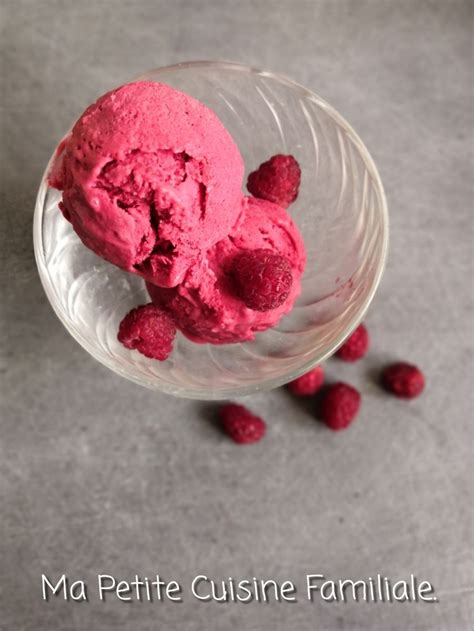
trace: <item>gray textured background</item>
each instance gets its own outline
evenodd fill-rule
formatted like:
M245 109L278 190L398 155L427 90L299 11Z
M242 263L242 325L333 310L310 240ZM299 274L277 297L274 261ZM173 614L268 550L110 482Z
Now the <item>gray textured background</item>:
M472 431L472 327L470 238L472 233L472 76L470 72L472 3L459 1L269 1L68 1L2 0L2 276L2 398L0 462L1 629L10 631L149 630L255 630L468 631L472 610ZM31 239L32 207L42 171L57 140L75 117L101 93L149 68L180 61L205 58L238 60L285 73L322 95L346 116L366 142L379 167L391 210L391 249L386 275L367 320L374 342L369 358L351 367L328 361L328 374L348 379L363 390L364 408L355 426L338 436L316 423L309 410L292 402L284 390L252 396L248 404L272 421L266 441L249 448L234 447L209 423L210 405L161 396L120 379L90 358L63 329L46 300L35 269ZM199 603L188 596L184 604L110 603L43 603L40 591L40 573L93 580L99 571L125 578L156 573L187 583L197 572L216 577L273 577L301 582L308 571L332 577L363 577L380 572L399 579L413 573L434 583L440 603L413 605L321 604L225 605ZM423 397L409 404L383 396L373 383L373 371L391 357L408 358L425 368L429 385Z

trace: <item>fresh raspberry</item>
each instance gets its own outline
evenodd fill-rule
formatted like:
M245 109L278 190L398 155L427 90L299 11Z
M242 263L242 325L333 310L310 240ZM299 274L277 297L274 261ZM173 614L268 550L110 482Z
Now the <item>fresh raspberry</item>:
M320 366L318 366L304 374L288 384L289 389L295 396L307 396L312 395L319 391L324 381L324 369Z
M351 423L359 411L361 399L360 393L354 387L342 382L331 385L325 392L321 404L321 414L322 418L328 427L335 431L341 430L347 428Z
M264 435L266 431L266 424L260 417L256 416L245 407L234 403L230 403L225 405L221 408L219 413L224 431L237 443L242 444L247 444L259 441Z
M135 349L147 357L163 361L169 356L172 350L176 329L170 317L162 310L151 302L133 309L124 317L119 326L118 339L127 349Z
M249 191L253 196L270 201L286 208L290 204L297 198L301 177L301 171L298 163L292 155L283 155L279 154L272 157L267 161L261 164L258 169L250 174L247 181L247 187Z
M341 347L336 351L336 356L342 360L348 362L353 362L363 357L366 353L369 347L369 336L366 327L362 324L360 324L347 339Z
M286 258L266 249L259 249L252 251L243 251L234 258L231 271L236 293L250 309L257 311L265 311L277 308L285 302L289 295L293 280L291 266Z
M417 366L403 362L399 362L390 365L383 370L382 381L386 389L398 397L403 398L415 398L423 391L425 384L425 379L423 374Z

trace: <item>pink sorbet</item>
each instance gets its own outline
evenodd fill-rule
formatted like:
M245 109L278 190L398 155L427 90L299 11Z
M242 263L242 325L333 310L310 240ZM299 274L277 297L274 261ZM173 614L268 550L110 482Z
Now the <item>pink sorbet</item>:
M183 280L188 269L201 258L201 253L228 235L239 215L243 174L243 162L239 151L231 136L214 113L199 101L166 85L153 82L137 82L122 86L104 95L84 112L59 151L49 177L50 185L62 190L61 209L84 244L100 256L127 271L138 274L156 285L173 288Z
M209 249L199 262L189 270L182 284L172 289L163 289L147 282L147 287L153 302L167 310L180 330L193 342L218 344L239 342L254 339L256 332L265 330L273 326L290 311L300 291L300 280L304 269L306 258L303 241L296 226L287 212L279 206L267 201L250 197L243 197L240 215L236 224L228 236ZM268 249L285 257L291 266L293 280L288 297L283 304L274 309L263 311L250 310L236 294L230 271L234 257L243 250Z

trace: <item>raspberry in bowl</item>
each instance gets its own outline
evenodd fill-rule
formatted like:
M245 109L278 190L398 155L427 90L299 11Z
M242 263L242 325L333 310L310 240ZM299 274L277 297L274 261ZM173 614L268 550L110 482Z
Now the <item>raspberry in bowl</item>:
M102 223L94 224L92 232L80 235L82 203L69 202L77 229L58 211L62 193L49 184L61 184L59 177L48 182L52 161L41 184L36 204L34 228L35 252L41 279L54 309L67 329L94 357L113 370L139 384L179 396L206 399L226 399L281 385L305 373L335 351L362 318L380 281L387 249L387 210L382 185L376 169L364 145L346 121L320 97L284 77L235 64L212 62L195 62L154 70L136 80L167 85L202 103L214 113L230 135L242 157L242 164L234 153L228 180L245 164L241 188L213 189L213 176L189 149L176 146L168 171L180 186L157 198L146 189L147 182L127 180L130 158L140 163L134 172L151 173L157 147L141 148L138 156L120 147L120 163L104 164L99 189L90 192L89 204L106 195L125 214L115 213L115 207L108 206L120 230L121 218L140 211L143 198L160 210L159 217L165 236L159 239L143 231L138 220L129 221L130 238L128 250L106 246L107 261L100 243ZM185 196L192 196L199 208L203 187L216 193L206 219L205 248L221 248L232 254L232 244L220 245L236 226L230 214L239 195L262 201L247 202L260 207L277 203L268 198L269 187L304 243L305 263L303 267L287 253L299 251L293 229L285 229L276 213L270 227L255 228L260 219L241 225L232 238L251 245L247 257L228 266L227 280L243 306L238 316L231 300L216 301L209 284L196 288L191 277L185 287L184 275L203 261L195 250L196 239L180 238L166 212L167 204L178 206ZM134 308L151 303L147 285L151 281L170 291L170 304L197 305L199 317L187 306L172 342L172 326L157 323L153 330L164 345L163 360L145 356L136 350L143 341L135 332L145 330L134 319L126 330L127 349L117 338L120 323ZM277 258L289 234L293 240L282 260ZM223 226L219 218L220 207L229 209ZM218 162L218 144L208 149ZM262 273L258 278L250 271L260 264ZM228 195L229 203L219 205L219 196ZM218 172L219 182L226 164L223 160ZM221 261L221 252L214 252L214 262ZM118 188L128 196L114 197ZM199 152L199 138L191 149ZM229 341L222 343L222 335L229 335ZM93 235L88 247L82 243ZM169 261L168 269L160 264Z

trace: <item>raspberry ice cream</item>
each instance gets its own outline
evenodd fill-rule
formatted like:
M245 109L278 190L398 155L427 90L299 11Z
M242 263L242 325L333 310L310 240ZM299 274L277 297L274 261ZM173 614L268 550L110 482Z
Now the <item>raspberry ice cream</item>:
M305 251L302 239L289 214L282 207L267 201L244 196L239 218L229 235L210 248L197 265L190 268L183 282L175 288L163 289L147 282L147 287L153 302L166 310L172 317L177 327L194 342L219 344L237 342L254 339L256 332L265 330L275 325L292 307L300 291L300 280L305 264ZM286 258L291 269L292 281L286 300L278 307L263 311L248 308L238 294L232 275L232 265L237 256L246 251L252 252L259 250L267 250Z
M231 136L214 113L199 101L168 86L153 82L137 82L122 86L104 95L84 112L61 148L49 177L50 185L63 190L61 209L84 244L105 259L127 271L138 274L157 285L172 287L181 282L190 266L197 262L201 253L228 235L238 218L244 167L240 153Z
M285 208L297 197L300 180L299 165L293 156L274 156L249 177L249 189L257 197L244 197L242 193L244 166L239 150L229 133L214 113L199 101L166 85L153 82L135 82L120 87L102 96L84 112L57 150L48 178L49 185L62 191L61 211L85 245L112 264L144 278L153 303L132 309L122 320L118 334L119 341L128 348L163 362L171 352L176 328L194 342L220 344L253 340L255 333L273 327L292 307L300 291L300 280L305 264L305 249L297 228Z

